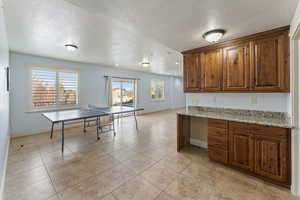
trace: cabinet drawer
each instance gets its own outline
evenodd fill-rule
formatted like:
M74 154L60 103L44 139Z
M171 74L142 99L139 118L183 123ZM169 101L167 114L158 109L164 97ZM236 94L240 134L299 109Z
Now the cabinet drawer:
M227 130L225 129L218 128L212 127L208 127L208 136L217 137L226 137L227 139Z
M223 120L212 119L208 119L208 127L212 127L224 129L227 129L227 121Z
M251 132L255 135L259 135L268 136L274 137L287 138L288 134L288 129L284 128L276 127L265 126L253 124L249 124L247 128Z
M228 151L221 150L219 149L209 148L208 151L209 158L214 161L219 162L226 164L228 163Z
M265 126L261 125L244 123L234 122L229 122L229 131L234 130L242 130L245 132L253 134L254 136L257 135L262 135L268 137L285 138L289 137L288 136L289 130L290 129L277 127Z
M215 148L224 150L228 150L228 144L227 139L215 137L210 137L209 135L208 140L208 144L209 148Z
M210 127L208 129L208 146L213 148L222 149L227 151L228 149L228 138L227 131L228 130L224 129Z
M229 122L229 131L239 129L237 130L242 130L246 131L249 124L237 122Z

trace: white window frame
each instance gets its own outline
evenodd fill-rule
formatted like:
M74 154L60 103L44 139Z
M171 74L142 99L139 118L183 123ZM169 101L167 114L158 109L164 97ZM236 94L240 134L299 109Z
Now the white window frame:
M113 81L125 82L130 80L131 81L134 83L134 108L138 107L137 106L137 84L138 84L136 80L135 79L127 78L116 78L112 77L111 81L111 85ZM123 96L122 91L121 89L121 98L122 98ZM113 100L111 97L111 101L110 103L112 106L112 102ZM111 94L112 97L112 87L110 92ZM123 104L121 103L121 106L123 106ZM121 102L124 100L121 99Z
M164 101L165 99L165 91L166 85L165 84L165 80L161 79L151 79L150 82L150 96L152 101ZM163 82L164 86L163 87L163 94L162 98L159 98L153 99L152 94L152 85L153 81L158 81Z
M47 111L64 110L69 109L80 108L80 92L79 88L80 82L80 74L79 70L62 68L63 67L51 67L35 66L31 66L28 71L29 73L28 78L29 90L28 95L29 93L28 102L28 112L34 112ZM76 104L68 105L61 105L47 106L39 108L37 108L33 106L32 97L32 71L35 70L40 70L51 71L56 72L56 88L59 85L58 82L59 81L58 76L58 72L63 72L76 73L77 75L77 102ZM58 88L55 89L57 89L58 92Z

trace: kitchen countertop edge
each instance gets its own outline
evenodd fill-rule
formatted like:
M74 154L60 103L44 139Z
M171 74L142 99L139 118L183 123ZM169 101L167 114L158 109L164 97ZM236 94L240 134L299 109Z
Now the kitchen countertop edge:
M181 111L176 113L179 115L182 115L196 117L208 118L215 119L226 120L230 121L239 122L245 123L262 125L269 126L285 128L293 129L294 128L291 123L290 121L286 120L273 119L269 118L252 119L250 118L252 117L248 117L248 119L237 119L240 117L244 117L246 116L232 115L232 117L231 117L227 115L225 117L224 113L222 116L222 113L210 113L210 114L206 112L204 113L198 112L200 113L189 112L185 111ZM274 120L274 122L270 121L273 120Z

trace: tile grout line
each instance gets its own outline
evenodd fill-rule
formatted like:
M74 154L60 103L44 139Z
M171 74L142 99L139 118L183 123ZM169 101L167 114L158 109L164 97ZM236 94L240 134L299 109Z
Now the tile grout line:
M54 195L58 196L59 200L60 198L56 189L55 184L54 186L54 181L52 179L50 175L50 173L42 156L40 149L39 148L39 153L44 167L46 170L48 176L50 180L52 186L55 192L56 193L52 196L56 196Z

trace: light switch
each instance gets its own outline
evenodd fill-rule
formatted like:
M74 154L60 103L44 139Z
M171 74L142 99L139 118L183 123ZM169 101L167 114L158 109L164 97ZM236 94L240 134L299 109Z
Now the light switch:
M251 96L251 97L250 101L252 105L257 105L258 104L258 100L257 96Z

